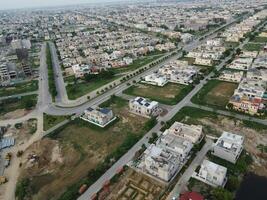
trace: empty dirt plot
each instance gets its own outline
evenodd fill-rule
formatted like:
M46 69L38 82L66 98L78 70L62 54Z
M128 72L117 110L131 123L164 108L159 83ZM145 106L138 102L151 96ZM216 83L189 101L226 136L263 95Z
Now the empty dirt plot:
M174 105L184 98L191 90L193 88L190 86L181 85L179 84L169 83L162 87L147 84L143 84L139 83L138 85L132 86L123 92L126 94L134 96L139 96L149 98L149 99L157 101L161 103L170 105Z
M122 155L146 133L150 127L148 124L149 120L135 115L128 112L128 102L115 96L105 104L112 108L118 120L103 129L89 124L90 123L80 120L75 120L48 137L32 145L25 153L22 168L21 180L27 178L31 180L27 188L27 195L33 196L33 199L43 200L52 199L67 199L72 200L77 198L79 188L83 183L90 185ZM64 192L64 196L60 197ZM90 172L90 177L88 172Z
M216 80L211 80L193 97L192 102L203 105L209 105L217 107L224 109L229 101L230 97L233 95L234 91L238 86L236 83L227 82Z
M104 199L109 200L130 200L128 199L137 200L153 200L157 199L164 190L165 186L165 185L141 173L139 173L130 168L116 181L117 182L110 186L110 189L111 193Z
M37 95L28 95L30 96L25 96L21 97L4 99L5 100L0 100L0 119L6 120L7 119L12 119L19 118L27 114L33 109L34 109L37 103Z
M219 137L223 131L226 131L245 136L245 150L250 153L253 159L253 162L249 169L259 175L267 176L267 152L260 151L259 145L267 144L267 126L259 124L249 121L243 121L236 119L232 117L227 117L222 115L218 115L212 112L204 111L200 109L188 107L184 107L184 108L180 110L170 122L167 123L171 125L175 121L182 121L183 123L201 125L203 126L203 130L205 134Z

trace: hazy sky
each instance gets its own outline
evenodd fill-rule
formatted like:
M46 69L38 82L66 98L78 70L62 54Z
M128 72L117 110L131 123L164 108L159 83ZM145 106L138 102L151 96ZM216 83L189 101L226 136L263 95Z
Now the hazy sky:
M34 7L52 6L61 5L77 4L84 3L108 2L117 1L115 0L0 0L0 10L7 9L21 8Z

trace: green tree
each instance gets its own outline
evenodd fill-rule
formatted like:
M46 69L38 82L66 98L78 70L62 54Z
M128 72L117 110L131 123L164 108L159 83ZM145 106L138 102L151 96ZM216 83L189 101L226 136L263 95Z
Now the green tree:
M220 187L216 188L214 188L211 192L211 199L214 200L233 200L234 198L232 193Z
M239 186L240 182L239 183L238 177L234 176L230 176L227 181L226 188L228 190L232 192L236 191Z
M18 182L16 186L15 195L18 200L23 200L27 199L27 195L29 194L28 188L30 184L30 180L28 179L22 179L22 180Z

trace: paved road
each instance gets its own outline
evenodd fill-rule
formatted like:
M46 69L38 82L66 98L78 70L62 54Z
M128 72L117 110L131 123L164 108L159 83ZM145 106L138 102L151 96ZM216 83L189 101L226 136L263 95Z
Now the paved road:
M52 98L49 92L48 79L48 71L46 61L46 44L45 42L42 46L40 55L40 59L39 76L39 93L37 107L40 110L45 110L52 102Z
M190 103L187 104L188 106L198 108L203 110L212 112L223 115L231 117L234 117L241 120L245 120L255 122L261 124L267 125L267 120L265 119L266 120L258 118L257 118L250 116L240 114L231 112L229 111L223 110L219 110L212 108L211 108L207 106L198 105L190 102Z
M183 174L182 176L174 187L174 188L170 194L168 195L167 200L172 200L173 197L178 198L180 194L185 188L190 178L193 174L193 173L196 169L202 162L204 160L205 156L210 149L211 149L213 144L212 140L208 139L206 139L206 143L205 144L202 148L197 154L196 156L193 160L190 165Z

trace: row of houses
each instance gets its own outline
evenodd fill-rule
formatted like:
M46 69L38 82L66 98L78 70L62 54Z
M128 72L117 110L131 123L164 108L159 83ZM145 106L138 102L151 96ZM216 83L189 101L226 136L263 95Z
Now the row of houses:
M175 122L172 126L163 133L155 143L150 145L145 151L138 166L138 167L142 172L150 175L166 182L170 181L181 169L190 157L190 153L194 145L198 143L202 140L203 136L202 130L202 126L198 126L185 124L179 122Z
M56 44L60 57L65 68L72 67L73 70L76 77L81 77L84 71L82 68L85 66L92 68L102 70L100 69L125 67L133 63L134 60L141 56L145 56L152 52L157 51L165 52L176 48L175 44L171 42L166 42L162 39L141 32L130 30L114 25L114 29L111 29L107 24L100 20L94 27L94 30L84 31L83 30L73 33L64 34L60 32L57 35Z
M259 115L263 114L266 109L266 105L264 104L264 100L266 97L266 82L258 81L250 79L243 79L239 84L238 88L235 90L233 96L230 98L229 103L227 107L238 111L247 113L253 115Z
M267 53L263 51L257 52L249 52L243 51L241 55L232 62L232 63L226 67L232 69L236 71L230 70L223 70L218 79L226 81L234 82L239 83L238 87L230 99L227 108L232 109L243 112L253 115L260 115L264 113L266 109L266 102L267 96L266 92L267 84Z
M247 71L251 69L258 68L263 68L267 69L266 65L267 61L267 52L262 50L260 51L244 51L238 56L228 65L227 64L227 68L232 69L238 70Z
M195 59L194 64L198 65L211 66L215 63L213 62L220 60L223 56L226 49L223 45L223 39L221 38L216 38L206 41L206 44L204 44L194 49L187 54L186 57L190 57Z
M169 82L174 83L182 84L184 85L188 85L193 83L194 77L196 77L199 72L199 68L195 66L189 65L187 61L177 60L169 63L160 68L158 71L146 76L145 77L143 82L150 84L159 86L163 86Z
M223 132L216 142L213 146L211 151L212 155L216 156L220 158L235 164L240 156L243 150L244 137L243 136L227 132ZM193 172L195 173L191 176L213 187L224 187L227 181L227 168L225 167L205 159L202 163L198 172Z
M246 19L239 23L234 26L232 26L225 31L223 32L222 36L225 37L227 42L238 42L243 38L245 38L246 34L250 32L267 17L267 11L265 10L263 10Z

